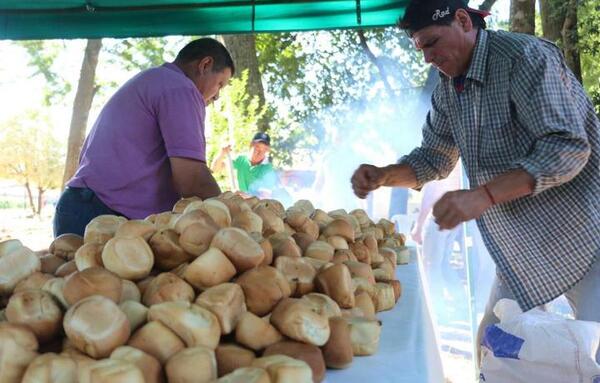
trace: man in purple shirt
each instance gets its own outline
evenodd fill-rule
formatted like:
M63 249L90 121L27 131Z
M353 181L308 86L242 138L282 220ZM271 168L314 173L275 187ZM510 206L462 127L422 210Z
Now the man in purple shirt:
M69 182L57 205L54 221L54 234L72 233L83 235L85 227L94 217L104 214L122 215L130 219L142 219L151 214L170 210L180 197L198 196L203 199L219 195L220 190L206 164L204 127L206 106L218 98L220 90L227 84L234 71L234 64L228 50L215 39L203 38L191 42L179 52L174 62L143 71L124 84L111 98L102 110L83 146L78 170Z

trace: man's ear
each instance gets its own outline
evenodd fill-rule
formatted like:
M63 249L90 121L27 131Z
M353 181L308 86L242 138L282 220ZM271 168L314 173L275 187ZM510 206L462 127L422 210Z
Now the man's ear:
M197 67L200 74L205 74L211 71L214 63L214 59L212 57L208 56L203 58L198 62L198 63Z
M463 30L465 32L470 32L473 28L473 24L471 19L467 11L463 9L458 9L455 13L455 19Z

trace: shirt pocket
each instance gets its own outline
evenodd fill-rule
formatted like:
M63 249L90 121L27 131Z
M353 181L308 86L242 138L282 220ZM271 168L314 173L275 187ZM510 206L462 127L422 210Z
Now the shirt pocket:
M490 122L480 127L479 151L478 156L481 163L486 167L499 170L509 168L516 158L515 131L512 123L508 120L500 120L498 121Z

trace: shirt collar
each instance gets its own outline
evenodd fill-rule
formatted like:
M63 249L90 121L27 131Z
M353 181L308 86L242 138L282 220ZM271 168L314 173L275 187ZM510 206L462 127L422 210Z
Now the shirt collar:
M486 78L486 71L488 51L488 32L480 28L479 30L469 69L467 73L466 78L481 82L484 82Z

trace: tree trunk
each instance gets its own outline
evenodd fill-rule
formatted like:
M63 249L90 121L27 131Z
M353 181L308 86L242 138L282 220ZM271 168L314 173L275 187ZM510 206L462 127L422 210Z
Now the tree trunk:
M95 74L100 50L102 46L102 40L98 39L88 40L83 60L73 108L69 134L67 155L61 190L76 172L78 165L80 152L84 141L89 113L96 90L95 85Z
M582 83L582 78L580 56L578 45L577 14L577 0L568 0L567 9L564 22L562 29L563 50L566 62L569 67L573 72L578 80Z
M222 35L223 42L232 56L236 69L236 73L241 74L244 70L248 70L248 81L247 86L248 92L251 97L258 97L260 107L262 108L265 104L265 98L257 56L255 39L255 35L251 34L242 34L238 35ZM259 123L259 130L264 132L268 130L268 117L264 116Z
M357 32L359 37L360 45L363 51L368 58L372 63L377 68L385 88L388 95L391 99L395 99L396 95L390 84L388 80L387 72L384 66L375 54L371 50L368 45L363 29L359 29Z
M510 31L515 32L531 34L531 35L535 34L535 0L511 0L510 15Z
M539 0L542 25L543 37L548 40L557 43L562 40L562 28L565 21L566 11L566 7L562 0Z
M487 12L491 11L492 6L496 3L497 0L485 0L479 7L480 10L489 11Z
M29 184L28 180L24 185L27 191L29 203L30 207L32 210L33 215L36 215L36 211L30 184Z
M37 213L40 217L41 215L41 214L43 206L43 196L45 191L43 188L39 187L38 187L37 206Z

